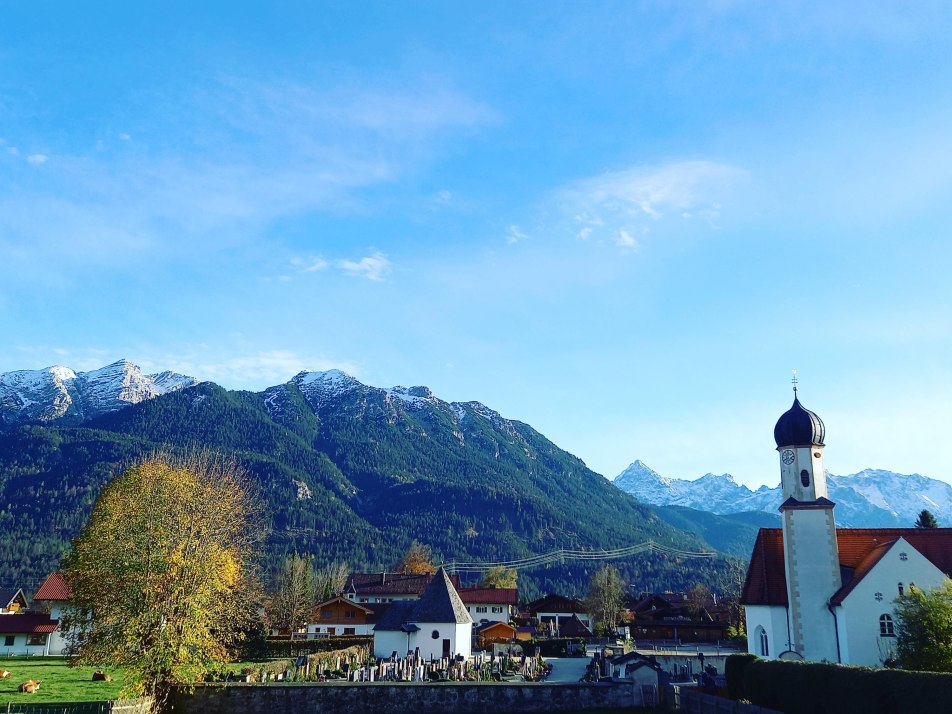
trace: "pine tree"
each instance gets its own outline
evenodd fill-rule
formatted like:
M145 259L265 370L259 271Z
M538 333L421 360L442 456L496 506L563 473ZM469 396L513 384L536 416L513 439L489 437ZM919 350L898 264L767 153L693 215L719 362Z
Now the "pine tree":
M933 514L928 510L922 510L918 516L914 525L917 528L938 528L938 523Z

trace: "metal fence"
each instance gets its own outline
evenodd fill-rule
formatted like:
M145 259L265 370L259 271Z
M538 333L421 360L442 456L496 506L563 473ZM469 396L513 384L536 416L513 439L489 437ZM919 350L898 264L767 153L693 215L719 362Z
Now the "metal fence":
M0 704L0 714L146 714L152 709L152 699L134 699L127 700L51 703L14 703Z

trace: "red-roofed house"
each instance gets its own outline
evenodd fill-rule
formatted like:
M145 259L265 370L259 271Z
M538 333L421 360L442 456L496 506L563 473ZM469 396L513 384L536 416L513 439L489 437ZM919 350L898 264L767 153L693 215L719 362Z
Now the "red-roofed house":
M952 572L952 529L835 529L833 514L835 505L827 497L826 476L822 460L825 427L817 415L803 408L796 397L792 408L779 418L774 433L781 464L782 528L761 529L754 546L741 599L746 614L749 651L765 658L802 659L878 667L895 655L895 599L914 587L927 589L939 586Z
M507 623L515 616L518 597L518 590L514 588L480 587L458 588L458 592L470 615L475 623L490 622L500 622Z
M31 607L34 611L48 615L52 619L57 621L62 618L63 611L70 599L70 590L62 575L55 571L47 577L33 597ZM63 655L67 646L67 640L61 629L55 628L50 637L47 654L56 655Z
M58 625L58 621L44 614L13 614L0 616L0 653L6 656L11 655L42 655L57 654L50 651L50 637L56 633Z

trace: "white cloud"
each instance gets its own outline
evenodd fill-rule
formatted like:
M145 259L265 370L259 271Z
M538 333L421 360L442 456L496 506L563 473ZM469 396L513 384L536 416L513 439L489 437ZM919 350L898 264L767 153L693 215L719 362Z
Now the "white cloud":
M40 165L48 161L48 156L41 154L32 154L27 157L27 161L31 164L36 165Z
M298 271L307 273L316 272L326 269L329 265L328 261L322 257L318 256L312 256L308 257L293 257L290 262Z
M19 149L16 147L9 147L7 152L11 155L15 156L19 155Z
M709 225L714 225L720 213L722 194L737 180L746 174L743 170L729 165L706 161L687 161L658 166L639 166L573 182L557 190L553 198L560 210L569 212L579 228L575 235L582 240L591 240L601 233L611 237L616 246L629 251L638 245L632 235L643 231L642 227L674 220L686 220L695 213L706 218Z
M514 244L529 238L529 236L521 230L519 226L515 225L511 225L507 227L506 241L510 244Z
M131 141L131 137L130 134L124 132L119 134L119 139L126 142Z
M614 243L624 250L633 251L637 249L639 245L637 241L632 237L628 231L624 229L620 229Z
M364 257L357 261L343 259L336 262L336 266L347 274L358 277L362 277L374 281L381 281L391 270L391 264L386 255L378 251L374 251L371 255Z

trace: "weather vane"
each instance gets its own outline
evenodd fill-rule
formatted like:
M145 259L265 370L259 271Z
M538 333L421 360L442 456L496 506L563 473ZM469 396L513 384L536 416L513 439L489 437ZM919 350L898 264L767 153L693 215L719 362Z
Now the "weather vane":
M797 386L798 382L797 375L797 370L793 368L792 373L792 377L791 381L793 385L793 390L796 395L797 392Z

